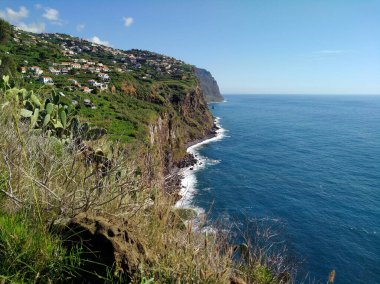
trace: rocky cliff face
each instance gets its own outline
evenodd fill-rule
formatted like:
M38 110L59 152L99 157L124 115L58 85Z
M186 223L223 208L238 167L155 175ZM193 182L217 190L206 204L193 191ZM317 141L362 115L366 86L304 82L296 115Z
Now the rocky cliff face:
M150 150L148 154L152 156L149 160L152 164L144 166L154 170L150 172L152 176L149 179L154 182L156 187L167 187L168 176L175 175L176 169L187 163L183 160L190 159L186 154L186 146L190 141L201 140L214 134L214 123L212 115L205 101L201 87L198 84L194 89L182 94L179 98L177 97L171 101L166 112L162 113L154 122L149 125L149 138ZM169 191L175 191L176 189L169 189Z
M224 100L224 99L220 93L220 91L217 83L209 71L205 70L206 69L195 68L195 72L200 83L203 93L206 102L220 102Z

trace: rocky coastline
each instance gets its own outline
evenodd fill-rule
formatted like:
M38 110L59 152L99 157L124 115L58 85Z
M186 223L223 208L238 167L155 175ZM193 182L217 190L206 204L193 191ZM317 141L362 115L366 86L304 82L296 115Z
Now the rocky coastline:
M199 162L196 156L191 153L187 152L183 158L175 165L170 169L169 174L165 179L165 186L166 192L175 197L174 200L176 202L180 200L182 196L180 195L181 187L181 182L183 178L182 170L186 168L191 168ZM212 128L207 135L202 138L196 139L188 142L184 145L186 149L197 144L210 139L216 137L218 133L216 132L221 128L216 125L216 120L214 117L214 123Z

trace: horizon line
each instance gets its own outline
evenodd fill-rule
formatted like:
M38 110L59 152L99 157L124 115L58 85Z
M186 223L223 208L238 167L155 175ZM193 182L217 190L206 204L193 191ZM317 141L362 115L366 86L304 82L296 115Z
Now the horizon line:
M255 93L232 93L228 92L230 93L221 93L221 95L302 95L321 96L380 96L380 93L334 93Z

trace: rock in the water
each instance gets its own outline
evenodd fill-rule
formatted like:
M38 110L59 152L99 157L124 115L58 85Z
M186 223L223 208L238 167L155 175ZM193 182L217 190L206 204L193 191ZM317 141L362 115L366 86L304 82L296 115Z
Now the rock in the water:
M188 152L178 164L178 167L181 168L189 167L195 165L197 163L197 159L191 154L189 153Z

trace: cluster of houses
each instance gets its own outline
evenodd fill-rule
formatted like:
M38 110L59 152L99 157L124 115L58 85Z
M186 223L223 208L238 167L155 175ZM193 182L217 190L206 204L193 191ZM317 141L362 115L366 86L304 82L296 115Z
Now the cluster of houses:
M113 57L112 63L115 71L120 72L131 72L135 69L141 69L144 65L152 67L152 72L164 73L171 75L181 73L184 62L171 57L161 55L149 52L137 50L125 51L94 43L89 42L85 40L69 36L58 34L43 34L42 37L45 38L52 37L60 42L60 47L63 54L71 57L83 53L93 53L100 52L111 54ZM101 70L100 66L91 65L91 62L76 62L82 65L81 69L88 70L93 73L100 72L108 72L105 70ZM149 78L149 74L146 74L145 78Z
M61 50L62 54L67 56L67 61L50 63L45 72L41 67L37 66L21 67L21 73L27 77L34 78L44 84L55 84L51 75L59 76L68 75L66 88L70 90L79 90L85 93L91 93L94 89L99 90L106 90L111 79L109 73L110 71L117 72L133 72L139 70L144 70L137 73L140 79L147 80L159 75L173 76L183 74L184 70L184 62L174 58L146 51L138 50L125 51L89 42L89 41L67 35L59 34L47 34L49 33L37 34L28 33L23 35L22 39L24 45L26 36L28 37L27 45L34 44L53 43L58 44ZM104 60L107 64L83 58L86 54L91 56L100 54L105 53L111 56L106 55ZM80 83L74 77L79 73L93 74L92 79ZM21 39L21 31L17 28L14 40L20 43Z
M49 72L55 75L61 75L61 74L65 75L69 73L69 71L74 70L82 70L87 73L99 73L108 72L110 71L109 67L105 65L102 63L96 63L92 61L88 61L85 59L74 59L73 62L68 62L52 63L52 66L49 67Z
M44 76L42 75L44 72L42 68L38 66L34 66L26 67L24 66L20 68L21 73L29 77L32 76L36 78L37 78L38 81L44 84L52 84L54 83L52 78L48 76Z
M67 62L53 63L48 68L48 73L55 75L68 75L71 70L77 71L81 70L86 73L95 74L97 80L93 79L88 80L86 85L82 85L76 79L72 78L67 78L68 85L68 89L71 90L78 89L85 93L91 93L95 88L102 91L107 89L110 78L109 74L106 73L110 71L109 67L101 63L97 63L83 59L75 59L71 62ZM55 84L52 78L48 76L43 75L44 71L40 66L35 66L25 67L25 66L20 68L21 73L27 76L36 78L40 83L47 84Z

